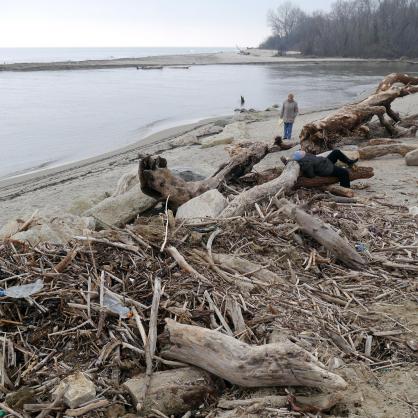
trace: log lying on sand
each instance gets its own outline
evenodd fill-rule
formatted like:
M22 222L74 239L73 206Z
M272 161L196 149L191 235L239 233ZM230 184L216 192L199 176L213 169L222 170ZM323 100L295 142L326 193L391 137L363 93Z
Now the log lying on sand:
M394 123L400 122L400 116L391 109L391 104L396 98L403 97L418 92L418 77L409 76L405 74L398 74L394 73L386 77L379 85L375 93L358 103L347 105L341 108L334 113L314 122L306 124L303 128L300 134L301 146L305 151L315 154L334 148L340 137L355 136L367 137L369 133L369 128L364 125L375 116L379 117L380 125L384 126L391 136L413 136L418 128L415 125L408 129L394 126ZM392 122L390 122L384 117L388 115Z
M337 258L349 267L359 270L366 265L365 260L357 253L355 249L351 247L347 240L342 237L330 227L330 226L319 219L307 213L290 202L286 199L274 200L276 206L284 212L288 216L296 221L302 231L313 238L334 254Z
M313 178L309 178L301 176L298 179L295 185L295 187L315 188L325 186L331 185L339 182L338 177L324 177L318 176ZM352 181L360 179L365 179L370 178L374 176L374 172L372 167L363 167L359 166L349 170L350 180Z
M328 371L317 359L308 352L289 341L259 346L250 345L219 332L200 327L180 324L170 319L166 319L166 329L169 334L169 346L161 355L166 358L178 360L201 368L234 384L247 387L282 386L301 386L318 387L334 389L343 389L348 385L341 377Z
M176 208L191 199L211 189L217 188L223 182L228 182L234 178L238 178L251 171L252 167L260 161L269 152L268 145L260 143L251 143L249 144L241 144L235 147L231 154L231 159L228 163L223 165L219 169L213 176L201 181L187 182L172 173L167 167L167 162L164 158L157 156L149 156L141 159L139 166L139 174L141 189L144 193L160 201L166 200L169 196L169 203L171 207Z
M390 154L399 154L403 157L409 152L418 149L418 146L414 145L400 144L375 145L373 145L364 147L359 149L360 159L364 160L368 160Z

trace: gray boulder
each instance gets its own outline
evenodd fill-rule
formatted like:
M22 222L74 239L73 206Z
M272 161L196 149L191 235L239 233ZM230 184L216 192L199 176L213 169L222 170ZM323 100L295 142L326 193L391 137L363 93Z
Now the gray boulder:
M407 165L410 166L418 166L418 149L415 149L406 154L405 159Z
M216 218L223 210L227 205L227 200L218 190L214 189L206 192L190 200L179 207L176 216L177 219L187 220L191 223L199 223L203 221L207 218Z
M126 192L117 196L110 197L102 201L97 205L85 212L83 215L96 218L107 224L118 227L122 226L131 221L139 214L155 206L157 202L154 198L146 195L141 191L140 184L136 184Z

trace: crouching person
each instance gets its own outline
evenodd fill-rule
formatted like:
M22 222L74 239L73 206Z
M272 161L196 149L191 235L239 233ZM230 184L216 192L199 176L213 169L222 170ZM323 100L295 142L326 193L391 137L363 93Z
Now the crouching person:
M316 176L331 177L338 177L341 187L350 188L350 184L349 171L346 169L335 165L339 160L351 167L354 164L359 160L350 160L346 155L339 150L334 150L326 157L322 157L307 153L304 151L296 151L294 154L293 159L299 163L302 172L305 177L312 178Z

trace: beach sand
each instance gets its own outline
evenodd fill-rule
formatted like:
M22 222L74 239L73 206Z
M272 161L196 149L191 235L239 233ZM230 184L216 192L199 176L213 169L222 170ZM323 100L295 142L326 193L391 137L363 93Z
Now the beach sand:
M339 58L316 58L293 56L287 56L279 57L275 56L276 51L271 50L247 49L249 55L241 54L237 52L226 52L210 53L158 56L138 58L131 58L96 60L56 62L0 64L0 71L38 71L90 69L123 68L142 66L180 66L203 65L228 65L251 64L270 64L303 63L320 63L351 62L387 62L391 60L381 59Z
M216 119L211 119L188 125L168 129L152 135L138 143L105 155L56 168L0 181L0 226L9 220L29 216L37 209L63 211L79 214L114 192L118 179L125 173L136 169L138 165L138 154L151 154L158 153L168 160L169 167L188 169L201 175L208 176L215 172L219 165L228 160L225 144L204 148L199 144L178 145L188 141L191 133L213 126ZM397 155L391 155L368 161L362 161L361 165L372 166L375 171L375 177L361 182L369 187L355 192L364 196L378 196L389 203L409 207L418 205L418 167L407 167L403 158ZM255 112L237 113L229 118L221 117L222 122L227 125L224 132L231 131L236 140L260 141L271 143L276 135L281 133L281 129L278 125L278 112L273 110L268 112ZM393 108L403 114L413 114L418 108L418 95L412 95L395 101ZM297 119L294 128L294 140L298 137L300 131L304 124L328 114L331 110L324 110L300 115ZM270 154L255 167L257 171L283 164L279 161L283 152ZM418 138L407 142L418 145ZM291 151L284 153L290 155Z

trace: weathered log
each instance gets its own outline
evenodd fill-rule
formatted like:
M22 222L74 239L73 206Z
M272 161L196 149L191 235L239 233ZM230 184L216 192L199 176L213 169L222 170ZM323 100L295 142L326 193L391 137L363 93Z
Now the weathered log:
M166 319L166 329L169 334L169 347L162 352L162 356L171 359L175 359L201 368L234 384L246 387L285 386L298 386L321 387L336 389L343 389L348 385L341 377L328 371L313 355L289 341L259 346L250 345L216 331L200 327L180 324L170 319Z
M318 176L313 178L309 178L301 176L298 179L295 185L295 187L315 188L334 184L339 182L338 177L324 177ZM370 178L374 176L374 172L372 167L364 167L358 166L352 169L348 169L351 181Z
M359 149L360 159L364 160L368 160L383 156L389 154L399 154L403 157L409 152L413 150L418 149L418 146L414 145L400 144L375 145L373 145L364 147Z
M289 217L296 221L302 231L313 238L336 256L341 261L349 267L358 270L365 266L366 262L365 261L348 242L345 238L342 237L327 224L321 220L307 213L292 203L285 199L277 200L276 198L275 202L276 206L284 212Z
M291 189L295 184L298 178L300 171L300 167L298 163L294 161L290 161L286 166L282 173L279 177L268 182L252 188L240 194L221 212L220 217L225 218L237 216L241 216L245 211L261 200L269 196L273 196L281 191L285 192Z
M157 156L149 156L141 159L139 166L139 175L141 186L141 190L146 194L158 200L163 201L169 197L169 205L174 208L178 207L189 200L211 189L217 188L223 182L228 182L235 178L238 178L251 171L252 167L269 153L268 145L260 143L247 143L236 145L231 152L232 154L231 159L228 163L221 166L213 176L201 181L187 182L172 173L167 167L167 162L164 158Z
M385 115L388 115L390 119L396 123L400 120L399 116L391 109L391 103L397 98L418 92L418 77L409 76L405 74L396 74L395 73L387 76L379 85L375 93L358 103L347 105L339 109L334 113L314 122L306 124L302 129L300 134L301 146L305 151L316 154L334 148L340 137L355 136L369 137L369 129L365 124L371 120L374 115L378 117L381 125L393 136L407 135L416 132L417 127L414 126L409 129L398 127L386 120Z

